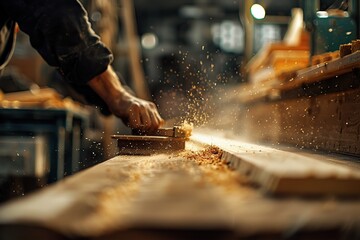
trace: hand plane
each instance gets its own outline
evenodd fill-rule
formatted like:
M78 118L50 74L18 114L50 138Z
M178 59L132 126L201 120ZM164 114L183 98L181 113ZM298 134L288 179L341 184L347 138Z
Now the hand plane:
M185 149L185 141L190 137L192 128L186 128L179 126L175 126L171 128L160 128L156 130L152 131L144 131L136 129L132 130L132 135L112 135L112 138L117 140L119 155L149 155L157 153L166 153Z

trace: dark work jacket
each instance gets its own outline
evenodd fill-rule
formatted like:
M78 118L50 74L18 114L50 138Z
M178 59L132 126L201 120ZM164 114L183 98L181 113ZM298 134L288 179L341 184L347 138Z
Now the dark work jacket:
M0 0L0 67L4 67L10 56L13 48L14 36L14 27L16 21L22 31L29 35L31 44L39 53L48 64L57 68L63 77L77 90L81 93L92 103L99 105L104 105L103 101L85 84L90 80L101 73L104 72L113 59L112 53L101 41L91 28L87 16L86 12L80 3L76 0Z
M1 72L7 64L11 57L14 49L15 41L15 24L13 21L6 19L2 19L0 15L0 74L2 73Z

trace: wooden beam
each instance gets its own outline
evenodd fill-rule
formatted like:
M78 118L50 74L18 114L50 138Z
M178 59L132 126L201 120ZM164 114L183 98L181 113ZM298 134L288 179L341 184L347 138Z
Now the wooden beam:
M288 151L284 151L268 147L220 138L212 137L204 135L196 135L194 140L204 143L206 143L220 147L224 152L222 158L225 161L234 169L247 176L251 182L258 184L263 192L267 194L289 195L360 195L360 171L346 166L336 165L329 161L331 157L320 155L308 155L299 151L294 152Z

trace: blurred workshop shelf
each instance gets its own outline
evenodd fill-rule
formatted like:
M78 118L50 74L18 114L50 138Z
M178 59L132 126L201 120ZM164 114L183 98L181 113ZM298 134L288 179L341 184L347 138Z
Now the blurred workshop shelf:
M0 110L0 159L1 165L6 166L5 170L1 171L1 176L12 175L42 177L47 177L47 182L53 182L73 173L78 171L81 167L81 158L83 147L83 133L88 124L88 115L84 112L76 112L66 109L43 109L39 108L29 109L13 109L5 108Z
M294 72L281 79L259 83L249 84L241 89L238 99L247 111L243 115L244 135L255 141L287 144L302 148L306 148L360 156L360 128L359 121L360 97L359 64L360 52L357 51L343 57L329 60Z

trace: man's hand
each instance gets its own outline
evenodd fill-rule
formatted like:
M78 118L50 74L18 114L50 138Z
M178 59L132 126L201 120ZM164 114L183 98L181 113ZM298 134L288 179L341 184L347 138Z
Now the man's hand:
M125 90L121 84L117 76L111 67L109 66L107 70L90 81L89 80L89 85L106 103L112 113L123 120L130 128L144 130L156 130L162 125L164 121L159 114L157 109L154 103L135 97Z
M144 100L138 98L133 96L127 92L124 92L118 99L114 99L114 103L109 106L111 112L112 112L117 116L121 118L128 126L134 129L149 130L155 130L159 128L163 122L163 120L160 116L154 103Z

